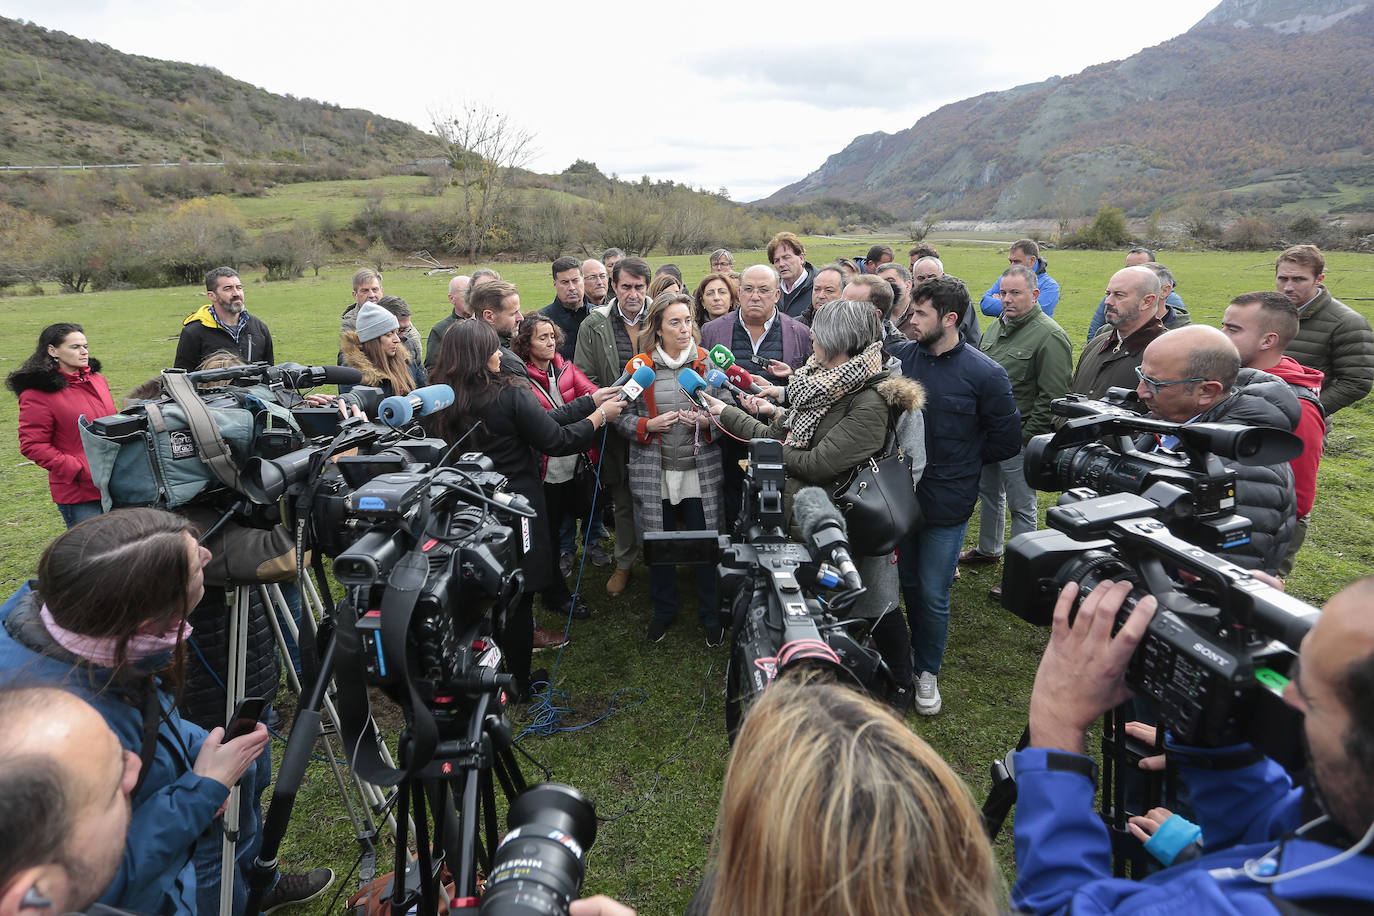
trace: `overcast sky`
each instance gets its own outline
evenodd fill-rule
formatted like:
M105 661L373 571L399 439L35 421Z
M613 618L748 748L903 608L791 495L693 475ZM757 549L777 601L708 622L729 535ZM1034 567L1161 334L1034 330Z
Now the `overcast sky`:
M1077 72L1093 64L1120 59L1190 29L1218 0L1161 0L1134 6L1091 0L978 0L941 4L889 4L872 18L842 13L843 4L795 0L777 3L550 3L545 0L363 3L356 0L245 0L211 5L199 0L0 0L0 13L142 55L206 65L271 91L362 108L430 129L430 113L468 100L495 104L535 134L535 170L558 173L579 157L623 178L671 179L714 191L723 186L736 201L755 200L807 175L860 134L900 131L939 106L976 94Z

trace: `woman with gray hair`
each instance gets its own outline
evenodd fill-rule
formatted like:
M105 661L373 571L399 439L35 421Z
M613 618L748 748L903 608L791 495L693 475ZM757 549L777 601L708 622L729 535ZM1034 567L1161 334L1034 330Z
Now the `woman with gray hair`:
M895 424L898 442L913 461L913 487L925 465L923 420L924 391L918 383L884 368L881 321L870 303L839 299L817 312L812 329L813 356L790 377L786 389L788 408L781 408L766 399L745 395L742 409L710 398L711 411L726 431L742 439L769 438L783 441L783 459L788 478L784 492L785 508L790 516L791 498L802 486L819 486L831 494L850 479L856 468L884 450L889 425ZM891 669L898 688L890 701L904 715L913 695L909 635L898 608L898 584L890 555L860 558L858 564L867 592L851 613L873 620L874 642ZM766 424L746 411L771 420Z

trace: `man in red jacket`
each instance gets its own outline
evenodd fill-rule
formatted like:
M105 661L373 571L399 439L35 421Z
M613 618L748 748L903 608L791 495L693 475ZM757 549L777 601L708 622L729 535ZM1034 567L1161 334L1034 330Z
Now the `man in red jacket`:
M1299 330L1299 315L1296 307L1283 294L1273 291L1259 291L1240 295L1233 299L1226 310L1221 327L1237 347L1244 367L1265 371L1285 380L1298 398L1302 413L1295 432L1303 442L1303 452L1290 462L1295 479L1298 525L1288 551L1279 569L1280 574L1286 576L1292 571L1295 556L1305 537L1310 513L1314 504L1317 474L1326 431L1325 411L1319 397L1324 376L1322 372L1303 365L1283 353Z

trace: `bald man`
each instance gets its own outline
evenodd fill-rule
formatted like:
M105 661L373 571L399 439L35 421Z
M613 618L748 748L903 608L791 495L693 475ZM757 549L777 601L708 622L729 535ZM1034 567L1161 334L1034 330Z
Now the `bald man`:
M1093 398L1101 398L1110 387L1134 388L1138 381L1135 372L1145 348L1167 330L1156 314L1162 286L1157 276L1144 266L1133 266L1117 271L1109 282L1106 295L1105 328L1082 349L1069 390Z
M432 371L437 363L441 343L445 332L456 322L473 318L467 303L467 295L473 281L471 277L459 274L451 279L448 286L448 298L452 306L452 312L433 326L426 342L424 365L427 372Z
M1129 589L1125 584L1095 586L1070 625L1067 616L1077 586L1067 586L1056 609L1051 639L1036 676L1030 706L1028 747L1015 755L1017 806L1015 847L1018 876L1010 898L1014 911L1040 914L1125 912L1185 916L1201 913L1349 913L1374 911L1374 856L1345 854L1374 826L1374 613L1374 578L1364 578L1330 599L1301 643L1299 661L1283 691L1283 700L1300 713L1311 765L1311 787L1295 788L1281 766L1244 744L1217 748L1187 748L1169 741L1167 748L1194 800L1204 842L1203 858L1159 872L1139 883L1109 875L1111 839L1094 806L1094 763L1086 756L1085 731L1105 712L1129 695L1122 674L1156 608L1153 596L1144 597L1119 632L1101 623L1114 620Z
M130 796L141 768L138 756L124 748L98 712L78 697L51 687L21 687L0 689L0 842L0 916L46 916L84 910L98 899L115 876L122 861L131 814Z
M1293 433L1302 417L1298 399L1283 380L1262 371L1242 368L1241 357L1233 341L1218 328L1194 325L1168 332L1146 346L1137 372L1137 394L1154 418L1177 423L1227 423L1278 428ZM1240 566L1277 573L1296 529L1296 499L1293 472L1286 459L1269 465L1246 465L1222 456L1222 463L1236 472L1235 513L1253 522L1250 542L1228 549L1221 555ZM1158 444L1164 448L1175 448L1178 440L1167 436Z

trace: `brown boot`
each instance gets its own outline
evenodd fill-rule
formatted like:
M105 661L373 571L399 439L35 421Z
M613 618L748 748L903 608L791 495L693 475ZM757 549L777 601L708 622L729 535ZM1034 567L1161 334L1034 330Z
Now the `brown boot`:
M533 649L558 648L564 646L567 641L563 633L547 629L537 624L534 629L533 640Z
M613 596L617 596L623 593L628 586L631 576L631 570L627 568L617 568L613 573L609 579L606 586L607 593Z

